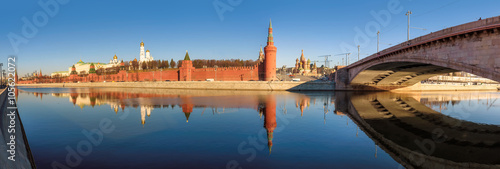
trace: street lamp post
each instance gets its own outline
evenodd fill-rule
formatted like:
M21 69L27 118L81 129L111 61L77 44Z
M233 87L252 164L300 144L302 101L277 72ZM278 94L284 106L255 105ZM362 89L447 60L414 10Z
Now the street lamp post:
M3 74L2 69L3 63L0 63L0 71L2 75L1 75L0 80L0 84L3 88Z
M407 39L409 42L410 38L410 15L413 13L410 11L406 11L408 12L404 15L408 16L408 20L407 35Z
M346 66L349 65L349 55L352 53L347 53L346 56Z
M380 31L377 31L377 54L379 51L379 45L380 35Z
M5 78L7 76L6 71L7 70L2 70L2 80L4 76ZM7 84L6 82L5 84ZM7 78L6 79L7 81ZM2 81L2 83L3 83L3 82Z
M357 46L358 50L358 62L360 59L360 45Z

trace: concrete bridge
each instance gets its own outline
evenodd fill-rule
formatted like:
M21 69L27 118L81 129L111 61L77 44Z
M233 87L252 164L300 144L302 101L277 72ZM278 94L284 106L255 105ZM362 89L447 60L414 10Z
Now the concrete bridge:
M500 162L498 157L493 155L500 151L500 139L498 135L500 132L500 127L496 125L492 125L480 124L453 118L442 114L433 110L422 104L410 95L394 93L366 93L360 94L341 92L335 94L335 106L336 111L343 112L349 116L360 128L369 137L395 160L406 168L500 168Z
M484 77L496 81L500 81L500 16L481 20L445 29L404 42L363 59L337 71L335 78L337 90L391 90L411 86L421 81L436 75L452 72L463 71Z

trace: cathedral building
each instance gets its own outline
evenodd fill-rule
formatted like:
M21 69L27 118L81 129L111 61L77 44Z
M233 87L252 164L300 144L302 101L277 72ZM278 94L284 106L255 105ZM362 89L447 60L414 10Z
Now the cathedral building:
M317 69L316 64L315 64L311 66L311 62L310 59L307 59L307 61L305 57L302 49L302 53L299 60L299 58L296 59L296 62L295 66L292 70L293 73L296 74L311 74L309 73L315 74L317 73Z
M116 54L115 54L113 58L113 59L110 60L109 64L115 64L115 65L120 63L120 62L117 57Z

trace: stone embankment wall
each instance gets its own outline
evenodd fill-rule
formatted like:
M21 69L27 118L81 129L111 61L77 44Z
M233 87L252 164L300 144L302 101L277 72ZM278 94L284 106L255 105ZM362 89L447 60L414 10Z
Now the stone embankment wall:
M16 107L16 104L9 104L8 93L8 89L0 89L1 94L0 95L0 139L0 158L0 168L4 169L11 168L36 168L34 161L24 130L19 114L18 109L8 109L8 107ZM13 147L16 154L12 154L7 150L12 150ZM9 112L15 111L13 115ZM15 161L9 159L10 156ZM11 139L12 136L15 139Z
M329 82L292 82L276 81L272 82L258 81L229 81L221 82L217 81L213 82L203 81L177 81L167 82L161 81L163 82L116 82L76 83L56 83L34 84L23 84L17 86L49 87L117 87L121 87L144 88L144 89L151 88L180 89L191 89L214 90L255 90L278 91L283 91L287 90L292 91L334 91L334 84Z

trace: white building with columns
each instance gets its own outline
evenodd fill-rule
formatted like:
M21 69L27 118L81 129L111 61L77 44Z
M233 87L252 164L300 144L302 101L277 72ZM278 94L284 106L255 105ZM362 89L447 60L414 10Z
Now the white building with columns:
M78 74L82 73L83 71L86 75L88 73L91 64L94 64L96 70L103 68L104 69L115 67L119 67L122 61L118 59L116 55L114 55L113 60L112 58L108 64L104 63L97 62L84 62L81 60L79 61L75 64L74 65ZM72 66L68 68L68 73L69 75L72 70Z

